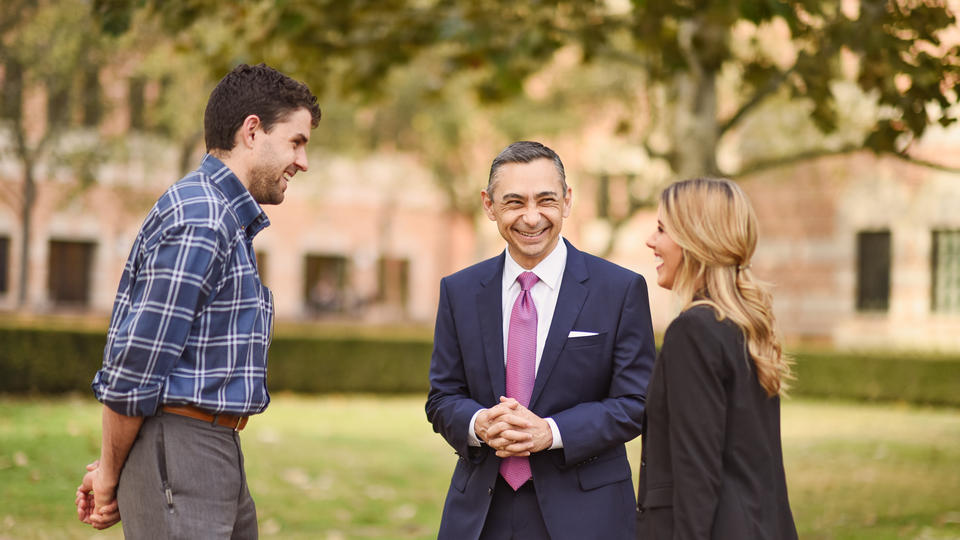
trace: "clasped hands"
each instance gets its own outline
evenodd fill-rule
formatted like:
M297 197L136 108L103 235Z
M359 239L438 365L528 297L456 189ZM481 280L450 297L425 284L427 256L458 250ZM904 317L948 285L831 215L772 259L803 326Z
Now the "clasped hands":
M550 448L553 443L553 434L548 422L530 411L515 399L501 396L499 404L488 409L481 410L475 419L474 430L479 439L495 450L498 457L526 456Z
M97 529L105 529L121 521L116 496L116 482L112 482L112 486L108 487L108 482L103 477L104 472L100 467L99 459L86 466L87 473L83 476L81 485L77 488L75 501L78 517L81 521L90 525Z

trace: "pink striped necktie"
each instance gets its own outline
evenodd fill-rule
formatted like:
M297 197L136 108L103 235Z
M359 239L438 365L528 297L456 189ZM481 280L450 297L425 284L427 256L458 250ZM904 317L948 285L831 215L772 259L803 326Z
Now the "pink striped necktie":
M522 289L512 309L508 333L506 372L506 396L515 399L525 407L529 406L535 380L537 343L537 313L530 290L539 280L535 273L527 271L520 274L517 279ZM501 460L500 473L514 490L518 490L532 475L528 457L508 457Z

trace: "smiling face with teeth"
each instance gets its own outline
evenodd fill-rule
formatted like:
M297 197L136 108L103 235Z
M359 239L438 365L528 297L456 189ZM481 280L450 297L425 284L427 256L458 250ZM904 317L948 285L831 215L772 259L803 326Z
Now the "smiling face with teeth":
M298 171L306 171L308 167L306 148L311 128L311 115L306 109L301 108L292 112L284 119L274 124L268 133L260 127L254 134L253 161L249 169L247 187L254 199L261 204L279 204L283 201L288 182Z
M564 218L569 216L572 200L572 190L568 187L565 191L558 171L553 161L543 158L524 163L505 163L498 168L492 188L481 193L484 210L489 219L496 222L500 233L507 243L511 257L525 269L532 269L556 247Z
M657 269L657 282L659 286L669 290L673 287L677 272L683 259L683 252L681 247L672 239L664 225L662 207L658 211L657 228L646 241L646 245L653 250L658 263Z

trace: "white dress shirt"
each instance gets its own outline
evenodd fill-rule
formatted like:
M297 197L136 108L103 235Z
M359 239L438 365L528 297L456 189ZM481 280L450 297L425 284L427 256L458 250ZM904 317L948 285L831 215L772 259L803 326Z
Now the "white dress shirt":
M539 279L533 286L530 292L537 311L537 341L535 371L538 371L547 336L550 328L558 297L567 258L567 249L562 237L558 237L557 247L532 269ZM513 306L522 290L517 278L522 273L527 271L514 260L507 248L502 282L503 346L505 365L507 350L509 329ZM550 417L543 419L548 422L553 436L553 442L550 449L563 448L562 441L559 430L554 420ZM475 420L482 409L474 414L470 421L468 432L468 442L473 446L480 446L481 442L474 432Z

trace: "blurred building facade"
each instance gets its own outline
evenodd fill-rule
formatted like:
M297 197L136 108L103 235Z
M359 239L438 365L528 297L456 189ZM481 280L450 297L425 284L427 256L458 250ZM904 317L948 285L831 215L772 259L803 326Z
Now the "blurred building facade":
M744 184L757 204L764 235L757 258L758 271L776 283L777 312L786 334L813 338L824 337L840 347L893 348L960 351L960 176L911 165L895 159L862 154L841 158L824 159L787 170L759 175Z
M758 276L776 283L776 313L787 338L849 347L960 350L960 175L865 153L821 159L760 173L741 182L753 200L761 221L761 241L752 267ZM452 214L429 172L412 156L387 152L356 158L328 154L316 147L310 153L310 170L293 178L282 206L265 207L272 224L257 237L255 245L264 282L274 291L278 319L432 325L441 277L504 249L495 227L479 215ZM104 132L125 133L122 152L96 168L96 181L83 188L72 168L50 162L38 166L38 189L27 262L30 280L24 305L18 302L21 226L18 198L23 182L22 165L8 152L0 155L0 305L2 312L109 314L122 268L139 226L153 202L182 173L179 147L137 131L136 107L144 107L144 99L130 96L150 90L141 84L116 84L119 113L105 117L99 129L70 136L95 138ZM563 233L582 249L599 254L606 247L605 224L593 204L599 196L617 198L617 193L600 195L601 176L590 172L602 145L585 143L590 133L569 140L547 141L564 158L575 193L574 212ZM662 331L677 312L668 292L657 289L653 257L643 243L655 226L655 209L636 215L622 231L611 259L647 277L656 329ZM933 132L920 148L929 157L946 164L960 144L960 130ZM197 164L202 154L198 149L188 162ZM42 92L31 106L43 109Z
M362 160L312 155L310 172L298 174L291 182L282 205L264 207L272 224L255 238L255 248L263 281L274 293L278 318L303 320L322 319L387 323L424 322L434 317L439 279L472 259L472 225L469 219L449 214L429 178L408 156L378 155ZM25 306L17 306L20 224L17 213L5 206L0 213L0 309L37 313L78 312L109 313L122 269L142 221L158 196L180 176L174 151L155 142L139 141L142 159L107 165L97 183L79 192L69 170L56 171L39 181L28 264L30 277ZM6 164L0 170L0 182L19 185L15 169Z
M760 223L760 241L751 267L757 276L774 285L774 304L779 326L789 341L837 346L841 348L960 351L960 174L863 152L855 154L829 157L766 171L738 181L753 201ZM637 248L656 225L654 213L637 218L623 235L613 258L640 270L651 282L655 276L653 265L636 256ZM933 130L916 154L942 164L959 167L960 130ZM661 329L676 312L662 291L654 291L654 321Z

